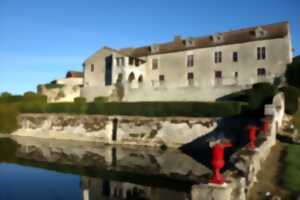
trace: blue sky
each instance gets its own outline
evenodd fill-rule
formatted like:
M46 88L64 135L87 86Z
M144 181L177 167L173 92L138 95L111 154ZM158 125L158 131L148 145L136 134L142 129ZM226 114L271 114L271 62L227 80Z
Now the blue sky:
M56 78L64 76L67 70L81 70L81 65L84 59L102 46L108 46L116 48L136 46L173 40L174 35L191 36L205 35L240 28L283 21L289 21L292 29L292 40L296 55L300 54L300 0L229 0L223 1L211 0L207 1L193 0L111 0L107 1L93 0L0 0L0 92L7 91L14 93L22 93L29 90L34 91L37 84L48 82Z

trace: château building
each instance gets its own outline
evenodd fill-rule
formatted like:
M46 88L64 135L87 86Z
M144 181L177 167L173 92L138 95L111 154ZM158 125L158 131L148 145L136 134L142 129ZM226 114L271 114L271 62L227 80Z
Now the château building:
M284 75L287 64L291 63L293 59L290 30L288 21L274 24L265 25L219 33L201 37L195 37L183 38L176 36L173 41L159 44L152 44L136 48L115 49L107 47L103 47L85 60L83 64L83 86L81 90L81 96L86 97L89 102L99 96L105 96L114 101L213 101L227 94L249 88L254 84L260 82L269 82L280 86L284 81Z

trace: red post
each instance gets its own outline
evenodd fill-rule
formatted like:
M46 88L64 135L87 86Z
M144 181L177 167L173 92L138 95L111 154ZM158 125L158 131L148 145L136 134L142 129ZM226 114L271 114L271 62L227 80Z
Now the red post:
M211 178L209 182L215 184L222 185L224 182L224 178L221 174L220 172L222 168L223 168L225 164L224 157L224 149L232 146L232 144L231 143L221 144L220 143L214 145L212 151L212 159L211 163L213 168L214 174L212 178Z
M248 148L251 150L255 150L256 148L256 143L255 145L256 137L256 132L257 128L255 126L251 126L250 128L249 126L249 133L248 131L249 137L249 141L250 141L248 145Z
M265 137L267 137L269 135L270 125L269 121L266 119L265 119L263 123L263 132Z

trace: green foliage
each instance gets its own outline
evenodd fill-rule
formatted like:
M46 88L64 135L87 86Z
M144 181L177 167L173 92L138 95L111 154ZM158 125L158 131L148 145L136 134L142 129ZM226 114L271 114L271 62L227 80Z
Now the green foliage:
M94 102L89 104L87 112L89 114L119 115L140 116L157 116L161 117L170 116L179 116L202 117L211 117L230 116L237 115L241 112L241 107L240 103L234 102L171 102L125 102L121 103L117 102L103 103Z
M254 111L255 111L263 109L264 105L267 103L271 102L273 98L277 91L276 87L275 87L269 83L258 83L253 85L252 90L250 90L248 98L249 108Z
M7 97L12 96L12 94L8 92L2 92L0 96L1 97Z
M77 97L74 99L74 103L81 104L83 104L87 102L86 98L84 97Z
M49 113L69 113L73 114L78 113L78 108L75 103L67 103L63 102L65 103L55 103L47 104L46 112Z
M86 98L82 97L78 97L74 99L75 109L75 111L73 112L80 114L86 113L88 104L86 102Z
M285 112L289 114L293 114L297 112L298 108L298 100L300 96L300 90L298 88L291 86L287 86L280 89L285 95Z
M300 161L299 157L300 153L300 147L299 145L295 145L289 144L287 148L286 157L285 155L284 162L283 181L284 188L292 192L299 193L300 191L300 178L299 180L300 174Z
M0 104L0 132L3 133L10 133L14 131L18 128L17 115L18 117L18 111L16 107L12 105Z
M108 102L108 98L106 97L101 96L94 98L94 102L97 103L104 103Z
M300 62L296 62L294 61L293 63L287 66L287 69L285 73L286 81L287 79L288 84L295 87L300 88Z
M23 96L19 95L3 95L5 96L1 96L0 99L0 104L13 103L21 102L23 100Z

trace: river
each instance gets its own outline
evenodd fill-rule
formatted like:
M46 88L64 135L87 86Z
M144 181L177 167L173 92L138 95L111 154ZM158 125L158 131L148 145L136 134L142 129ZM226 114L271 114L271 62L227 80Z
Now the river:
M198 181L208 177L211 173L209 166L195 160L191 157L181 152L180 150L168 149L164 151L159 149L131 146L115 146L93 143L38 139L27 137L15 137L11 139L5 138L0 139L0 200L18 200L23 199L38 200L97 200L104 199L108 200L127 199L150 199L157 200L162 199L183 200L187 200L191 199L190 191L192 185Z

